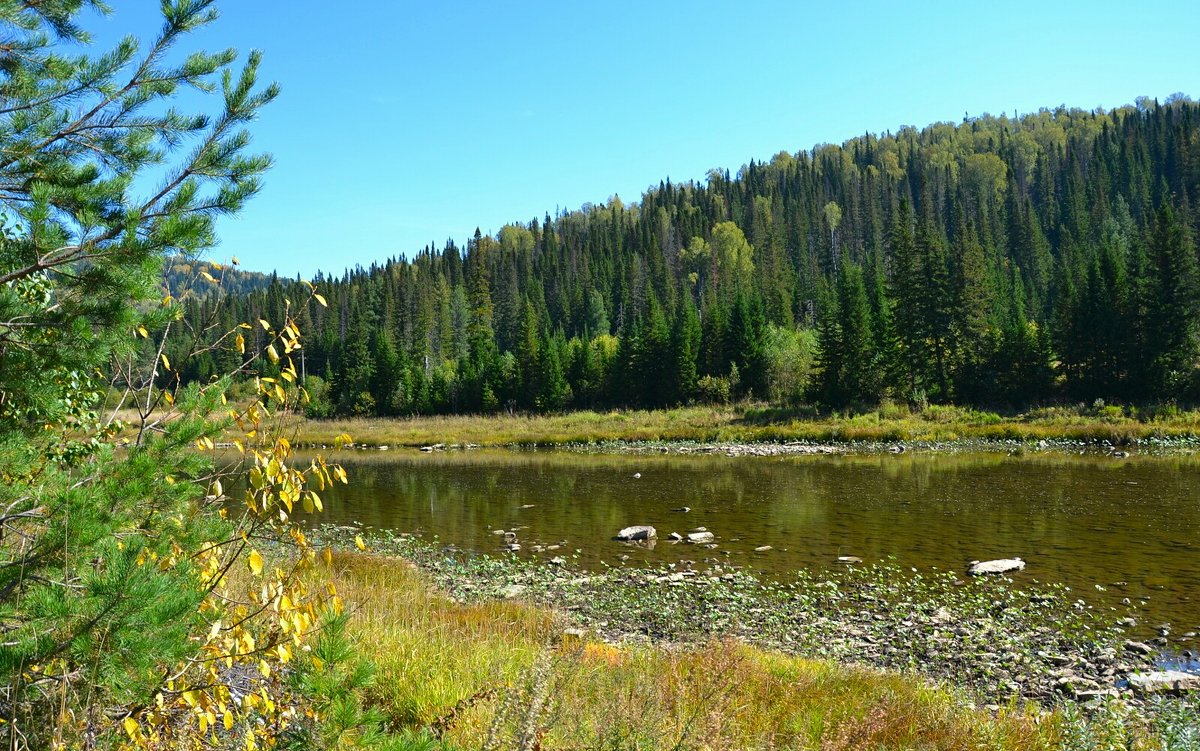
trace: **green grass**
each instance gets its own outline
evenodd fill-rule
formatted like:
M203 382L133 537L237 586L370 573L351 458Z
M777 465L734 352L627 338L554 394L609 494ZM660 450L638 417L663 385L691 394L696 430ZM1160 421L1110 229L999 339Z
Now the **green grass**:
M587 638L565 640L559 615L512 601L462 605L432 590L420 572L404 561L380 556L341 554L334 559L335 581L351 612L350 631L355 643L377 664L378 673L368 701L384 713L393 732L433 728L451 748L534 747L584 749L733 749L768 748L855 749L1052 749L1060 741L1059 718L1007 707L994 714L970 708L954 695L911 677L772 653L731 641L715 641L687 647L615 647Z
M310 420L296 418L292 426L300 443L331 445L338 434L349 433L358 444L415 447L433 444L499 446L512 445L545 446L615 442L764 442L803 441L817 443L879 442L948 442L962 440L1074 441L1107 442L1120 445L1150 440L1178 440L1200 438L1200 411L1184 411L1169 405L1152 408L1123 408L1098 404L1090 406L1048 407L1010 415L951 406L932 405L916 411L904 405L885 404L874 410L852 413L820 413L807 409L787 410L758 405L599 412L583 411L549 415L438 416L395 419L373 418Z

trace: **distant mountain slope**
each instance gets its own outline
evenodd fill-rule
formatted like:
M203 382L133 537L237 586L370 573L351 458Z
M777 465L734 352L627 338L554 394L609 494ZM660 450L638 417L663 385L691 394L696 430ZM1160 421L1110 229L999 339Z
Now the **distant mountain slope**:
M207 261L190 261L181 257L176 257L168 260L164 270L164 283L169 293L179 299L189 294L203 296L217 290L219 284L226 294L243 296L264 289L278 282L276 275L244 270L231 264L223 264Z
M887 399L1016 405L1060 399L1195 400L1200 308L1194 201L1200 189L1200 106L1182 96L1106 112L1062 108L1012 118L990 116L872 135L749 163L735 174L714 169L705 182L661 183L635 203L610 202L503 227L494 237L476 233L463 248L454 243L319 281L330 307L304 310L305 370L326 382L314 410L377 414L669 404L750 394L784 400L814 399L835 406ZM303 291L281 280L229 298L218 314L228 321L282 316L284 298Z

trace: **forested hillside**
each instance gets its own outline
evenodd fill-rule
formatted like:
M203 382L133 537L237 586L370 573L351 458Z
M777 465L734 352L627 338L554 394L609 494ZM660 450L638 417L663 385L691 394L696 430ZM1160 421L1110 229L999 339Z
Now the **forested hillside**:
M833 406L873 403L883 399L1017 406L1054 400L1191 401L1200 393L1196 367L1200 299L1194 202L1200 187L1200 106L1183 96L1104 112L1060 108L1014 118L988 116L864 137L747 165L735 174L713 170L705 183L660 183L633 205L619 200L503 227L494 237L477 233L462 246L453 243L317 282L329 305L302 311L304 362L316 415L544 410L621 405L654 406L751 396L789 402L810 400ZM218 319L221 331L238 320L282 320L285 298L302 298L292 281L277 280L262 290L187 300L186 322L195 331ZM189 361L191 379L225 370L242 356L232 345Z

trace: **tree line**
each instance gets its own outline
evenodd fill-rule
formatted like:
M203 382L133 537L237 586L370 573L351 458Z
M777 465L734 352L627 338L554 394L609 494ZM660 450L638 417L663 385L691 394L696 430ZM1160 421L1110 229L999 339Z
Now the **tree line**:
M1148 100L1110 111L1058 108L1015 117L989 115L854 139L745 165L736 175L713 169L704 182L661 183L627 206L619 198L472 236L462 248L452 240L405 257L315 280L329 302L297 311L305 341L302 370L313 397L311 414L393 415L669 405L750 397L842 407L889 399L1014 407L1062 399L1134 401L1196 400L1200 294L1197 251L1198 214L1190 205L1200 183L1200 105L1179 94L1162 103ZM287 299L303 296L299 281L276 278L236 294L190 296L176 344L241 320L282 320ZM238 364L238 351L227 346L190 362L185 377L199 381Z

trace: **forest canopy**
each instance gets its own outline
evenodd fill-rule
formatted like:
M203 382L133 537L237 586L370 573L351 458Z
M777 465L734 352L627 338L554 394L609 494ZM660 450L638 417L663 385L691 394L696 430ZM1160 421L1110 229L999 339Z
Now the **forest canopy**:
M989 115L859 138L745 165L736 175L713 169L704 182L660 183L632 204L618 200L505 226L493 236L476 231L472 238L319 280L330 304L301 311L307 338L303 369L315 395L310 413L382 415L667 405L748 397L841 406L871 404L886 399L1015 407L1058 400L1195 401L1200 392L1196 371L1200 280L1197 275L1197 214L1192 205L1200 185L1200 106L1178 94L1162 103L1145 99L1111 111L1058 108L1015 117ZM225 323L278 315L299 283L279 280L223 299L199 296L187 301L186 317L194 326L214 315ZM236 352L194 361L185 376L200 381L235 364Z

